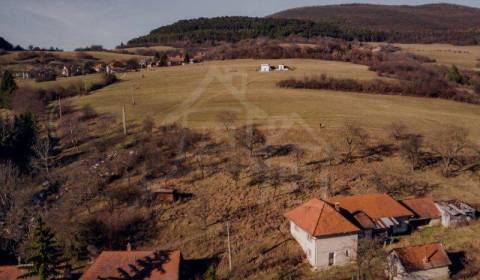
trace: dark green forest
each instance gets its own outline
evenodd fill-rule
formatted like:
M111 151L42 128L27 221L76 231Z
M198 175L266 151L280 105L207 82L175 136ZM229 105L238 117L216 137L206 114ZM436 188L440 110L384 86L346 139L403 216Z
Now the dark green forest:
M150 34L133 39L127 43L131 46L136 45L165 44L185 41L193 43L202 43L210 41L214 41L237 42L246 39L252 39L262 37L274 39L284 38L293 35L300 36L306 38L321 36L333 37L348 40L373 41L384 41L386 38L384 32L376 32L365 29L350 27L341 23L337 23L333 21L317 22L301 20L246 17L218 17L214 18L202 18L187 20L182 20L172 24L152 30Z

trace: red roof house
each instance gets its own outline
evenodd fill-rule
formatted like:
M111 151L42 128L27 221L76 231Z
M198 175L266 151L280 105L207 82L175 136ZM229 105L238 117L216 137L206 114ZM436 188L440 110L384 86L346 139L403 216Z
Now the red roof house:
M387 259L388 267L388 276L393 279L447 279L449 275L449 267L451 262L442 244L438 243L420 245L394 249L392 250Z
M147 280L178 280L180 273L181 255L180 251L161 251L157 252L151 251L103 251L95 260L93 264L85 271L79 280L116 279L120 277L128 276L127 278Z

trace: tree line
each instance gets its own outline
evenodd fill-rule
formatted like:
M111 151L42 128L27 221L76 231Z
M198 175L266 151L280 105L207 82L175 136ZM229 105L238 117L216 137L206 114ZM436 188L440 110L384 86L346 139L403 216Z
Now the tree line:
M171 43L182 41L188 41L196 43L202 43L210 41L216 42L220 41L231 42L237 42L242 40L263 37L274 39L284 38L293 35L297 35L306 38L311 38L321 36L339 38L347 40L376 41L383 41L387 38L384 33L327 21L319 22L300 20L246 17L218 17L214 18L202 18L187 20L182 20L172 24L152 30L148 35L142 36L128 41L128 45L147 45Z

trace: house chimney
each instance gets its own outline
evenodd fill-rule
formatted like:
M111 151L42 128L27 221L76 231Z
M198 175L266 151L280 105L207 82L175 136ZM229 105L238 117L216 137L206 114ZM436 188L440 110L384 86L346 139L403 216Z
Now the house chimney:
M132 249L131 243L129 242L128 241L126 248L127 251L131 251Z
M339 202L335 202L335 209L338 213L340 210L340 203Z

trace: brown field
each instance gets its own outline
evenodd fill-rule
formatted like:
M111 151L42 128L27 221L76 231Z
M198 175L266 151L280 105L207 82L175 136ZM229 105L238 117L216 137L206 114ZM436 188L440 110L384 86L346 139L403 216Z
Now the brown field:
M466 69L479 69L478 64L480 61L480 46L456 46L448 44L394 44L399 47L400 47L406 51L421 55L427 56L437 60L437 63L448 66L455 64L459 67Z
M122 61L126 61L133 58L138 59L146 58L146 57L138 55L124 54L109 52L86 51L86 53L92 56L96 59L103 62L108 63L117 60ZM23 62L27 62L29 61L19 61L15 60L16 56L17 56L18 52L12 52L5 55L0 56L0 64L17 63L21 64ZM76 60L78 52L72 51L66 51L62 52L46 52L56 55L61 58L70 59ZM46 53L44 52L37 52L40 53Z

